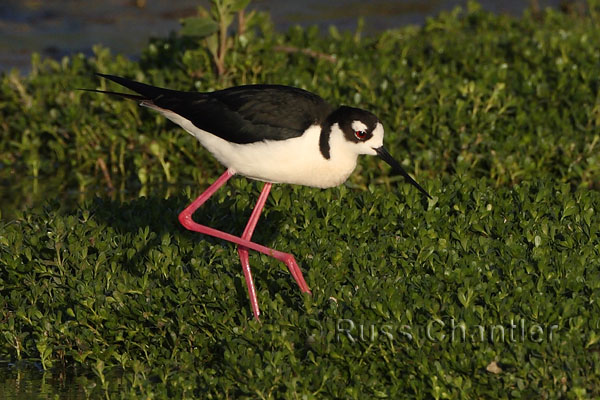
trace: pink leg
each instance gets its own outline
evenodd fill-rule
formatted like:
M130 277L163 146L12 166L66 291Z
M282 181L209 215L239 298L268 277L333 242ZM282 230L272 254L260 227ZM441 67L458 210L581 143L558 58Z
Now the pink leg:
M260 313L254 282L252 278L251 270L249 264L248 249L243 246L238 246L238 252L242 266L247 286L252 309L254 316L258 321ZM264 206L272 185L271 183L265 183L265 184L241 238L245 240L250 240Z
M249 239L255 227L269 192L270 184L269 189L263 188L263 191L247 226L243 236L248 235L248 238L235 236L197 223L192 220L193 213L209 198L235 174L228 169L204 192L185 209L179 215L179 221L187 229L222 239L236 244L242 247L246 250L251 249L273 257L285 263L303 293L311 293L304 279L301 271L292 255L288 253L284 253L250 241ZM252 295L256 301L256 296L252 279L251 275L246 275L246 268L243 264L246 281L252 283L248 288L252 303ZM258 319L258 307L257 303L252 305L254 314L256 319ZM248 266L247 270L250 271Z

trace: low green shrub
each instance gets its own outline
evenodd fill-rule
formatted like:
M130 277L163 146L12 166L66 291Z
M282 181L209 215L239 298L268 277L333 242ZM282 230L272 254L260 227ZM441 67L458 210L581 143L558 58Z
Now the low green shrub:
M327 37L310 28L275 34L267 23L248 40L233 40L221 76L213 74L211 52L187 36L153 40L138 64L97 47L93 57L76 56L57 62L34 58L31 75L5 74L0 78L0 172L4 185L0 231L0 359L18 363L33 361L50 372L77 367L85 372L78 376L90 396L161 398L406 398L583 398L600 396L600 242L599 238L600 32L596 3L589 2L590 14L582 17L550 11L517 19L485 13L472 3L468 11L442 14L419 28L409 27L366 38L331 29ZM327 190L276 184L253 239L295 255L314 294L302 295L282 263L252 252L250 258L264 315L260 324L252 320L237 254L234 246L180 228L176 215L223 170L194 139L175 126L135 104L73 89L109 86L93 77L94 71L121 75L177 89L208 90L242 83L282 83L306 88L331 101L371 109L386 124L386 145L433 196L431 201L388 171L377 159L365 156L347 184ZM233 233L241 233L262 185L236 177L197 212L196 221ZM70 195L29 208L56 194L102 192L104 186L114 187L113 195L81 201Z

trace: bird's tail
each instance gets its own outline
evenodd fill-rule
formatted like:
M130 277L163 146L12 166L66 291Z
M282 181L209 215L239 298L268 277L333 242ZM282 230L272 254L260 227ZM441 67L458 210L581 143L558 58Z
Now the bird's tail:
M106 91L94 89L85 89L81 88L83 89L77 89L79 90L91 92L101 93L110 95L139 101L143 101L148 100L148 98L143 96L130 94L123 93L110 91Z
M139 94L137 95L129 94L117 92L92 89L80 89L87 91L101 93L141 101L154 99L155 98L162 94L167 94L174 91L171 90L160 88L131 80L118 76L96 73L96 75L115 82Z

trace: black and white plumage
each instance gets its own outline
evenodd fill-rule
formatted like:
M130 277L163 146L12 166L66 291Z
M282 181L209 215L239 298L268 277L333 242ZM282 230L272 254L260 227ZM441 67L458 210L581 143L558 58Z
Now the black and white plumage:
M324 188L336 186L344 182L356 167L357 159L360 154L377 155L390 165L423 193L428 196L427 192L410 177L383 147L384 128L377 117L368 111L346 106L335 108L320 97L302 89L279 85L245 85L207 93L177 91L155 87L113 75L97 74L139 94L135 95L97 90L93 91L116 95L140 101L141 105L154 109L196 137L204 147L232 172L254 179L267 182L296 184Z
M256 290L249 265L248 250L258 251L285 263L303 293L311 292L293 255L252 242L251 238L273 183L291 183L324 188L338 185L345 181L354 169L360 154L377 155L385 161L429 198L428 193L410 177L383 147L384 128L378 118L368 111L345 106L334 108L319 96L301 89L278 85L247 85L206 93L177 91L159 88L115 76L97 74L138 93L137 95L97 90L91 91L115 95L139 101L143 105L159 112L197 138L227 169L220 177L179 214L179 222L189 230L213 236L236 244L247 286L254 317L258 320L260 312ZM236 173L265 182L259 198L243 233L240 237L194 222L192 214Z

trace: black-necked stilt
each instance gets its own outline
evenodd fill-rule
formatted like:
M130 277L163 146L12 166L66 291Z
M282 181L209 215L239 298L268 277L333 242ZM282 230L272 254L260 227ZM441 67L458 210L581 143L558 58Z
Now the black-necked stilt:
M344 106L335 109L319 96L301 89L279 85L251 85L234 87L209 93L177 91L155 87L112 75L96 74L138 93L138 95L96 90L91 91L115 95L140 101L140 105L154 109L183 128L192 135L228 169L179 215L180 222L187 229L226 240L237 244L254 316L258 320L260 312L248 259L248 249L259 251L285 263L302 291L311 293L293 256L255 243L250 240L273 183L286 183L325 188L339 185L347 179L354 169L360 154L377 155L425 195L431 197L400 165L383 147L384 128L377 117L365 110ZM215 192L235 174L266 182L244 231L239 237L194 222L191 215Z

